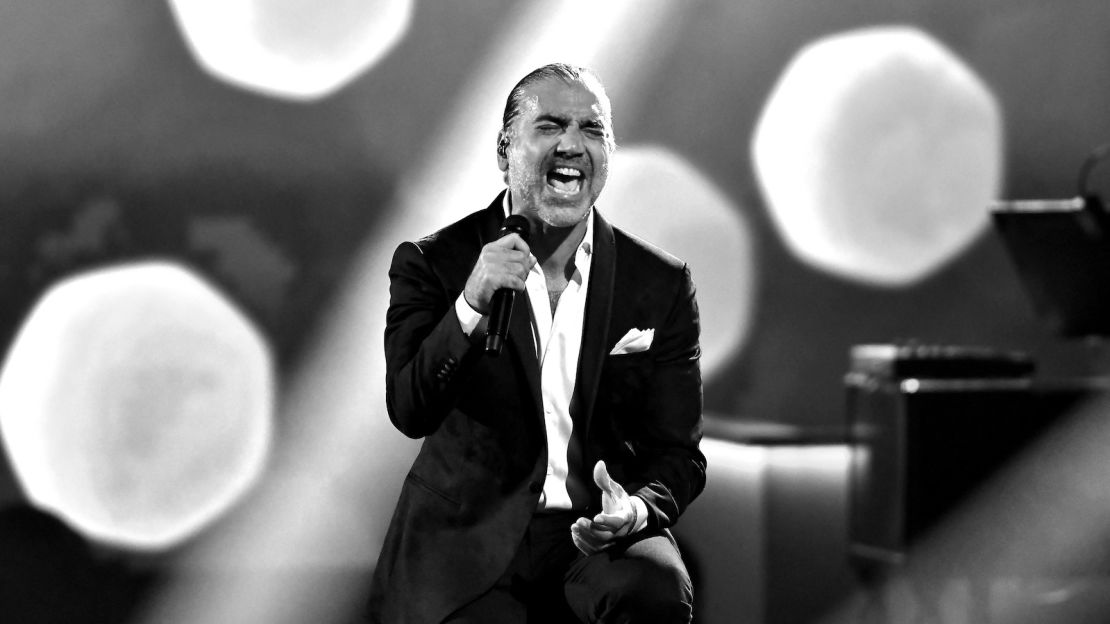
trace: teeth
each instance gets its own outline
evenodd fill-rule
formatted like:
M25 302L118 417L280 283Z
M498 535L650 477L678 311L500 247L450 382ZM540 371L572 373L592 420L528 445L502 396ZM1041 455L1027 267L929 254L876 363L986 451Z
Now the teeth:
M566 176L577 177L582 175L580 171L576 169L565 167L559 167L554 170L555 173Z
M581 190L582 183L581 178L575 178L572 180L564 182L557 179L549 179L549 186L559 193L566 194L575 194Z

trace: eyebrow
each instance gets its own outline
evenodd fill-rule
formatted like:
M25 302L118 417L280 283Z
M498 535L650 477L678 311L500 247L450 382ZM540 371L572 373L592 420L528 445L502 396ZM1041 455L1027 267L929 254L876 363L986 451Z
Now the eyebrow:
M553 122L562 125L566 125L570 121L568 117L551 114L541 114L534 119L534 123L547 122Z
M552 122L564 126L568 125L571 121L569 117L549 113L538 115L532 123ZM599 118L590 118L581 122L581 127L594 128L606 129L606 125L603 119Z

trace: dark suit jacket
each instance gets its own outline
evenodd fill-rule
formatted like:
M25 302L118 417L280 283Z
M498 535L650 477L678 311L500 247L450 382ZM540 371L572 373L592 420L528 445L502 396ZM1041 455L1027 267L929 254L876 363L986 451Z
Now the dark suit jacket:
M418 242L400 244L393 257L385 339L388 415L406 436L426 439L406 478L376 568L370 602L372 614L386 624L434 623L489 588L507 567L538 503L547 463L539 368L526 300L518 296L504 350L498 358L484 355L480 339L463 334L453 307L483 246L496 238L503 216L500 195L490 206ZM698 313L689 269L679 260L612 227L597 213L577 385L582 408L575 429L582 432L585 471L604 458L614 479L647 502L650 529L668 528L705 486L705 457L699 450L702 405ZM639 354L608 355L617 341L631 328L655 329L652 348ZM600 507L600 495L588 473L582 479L591 485L595 509Z

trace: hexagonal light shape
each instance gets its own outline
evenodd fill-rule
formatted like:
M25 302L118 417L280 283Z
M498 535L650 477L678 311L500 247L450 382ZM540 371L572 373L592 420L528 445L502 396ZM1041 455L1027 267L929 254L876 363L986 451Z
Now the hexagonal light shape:
M176 545L222 514L246 492L263 470L270 447L273 405L272 355L259 333L227 299L189 271L172 264L153 262L99 270L67 279L51 288L36 305L12 344L0 376L0 433L22 487L33 504L54 513L90 538L124 547L154 549Z
M268 95L297 100L308 100L325 97L348 83L383 57L403 37L411 18L413 0L334 0L324 3L307 0L169 0L173 13L194 57L203 68L214 76L237 86Z
M702 326L702 372L708 378L741 349L749 333L755 301L756 270L750 229L739 208L696 168L674 153L659 147L621 147L613 156L609 181L599 200L599 210L617 226L626 226L629 232L657 245L683 259L689 264L696 286Z
M786 69L765 104L751 143L756 174L778 231L796 256L816 267L850 279L882 285L903 285L924 277L960 253L988 224L986 205L997 196L1002 171L1002 128L1000 108L990 90L961 60L926 33L905 26L859 30L822 39L802 48Z

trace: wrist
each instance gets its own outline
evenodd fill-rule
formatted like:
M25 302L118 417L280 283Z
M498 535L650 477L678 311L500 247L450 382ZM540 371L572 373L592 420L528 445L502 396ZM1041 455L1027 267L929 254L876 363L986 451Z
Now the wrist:
M457 299L455 305L456 314L463 332L469 336L473 334L478 327L484 316L470 305L463 292Z
M460 299L475 313L483 316L488 315L489 312L487 303L487 310L483 311L473 302L468 290L464 289L460 295Z
M638 496L630 496L630 501L633 512L630 524L629 534L636 533L646 527L648 519L648 511L645 501Z

